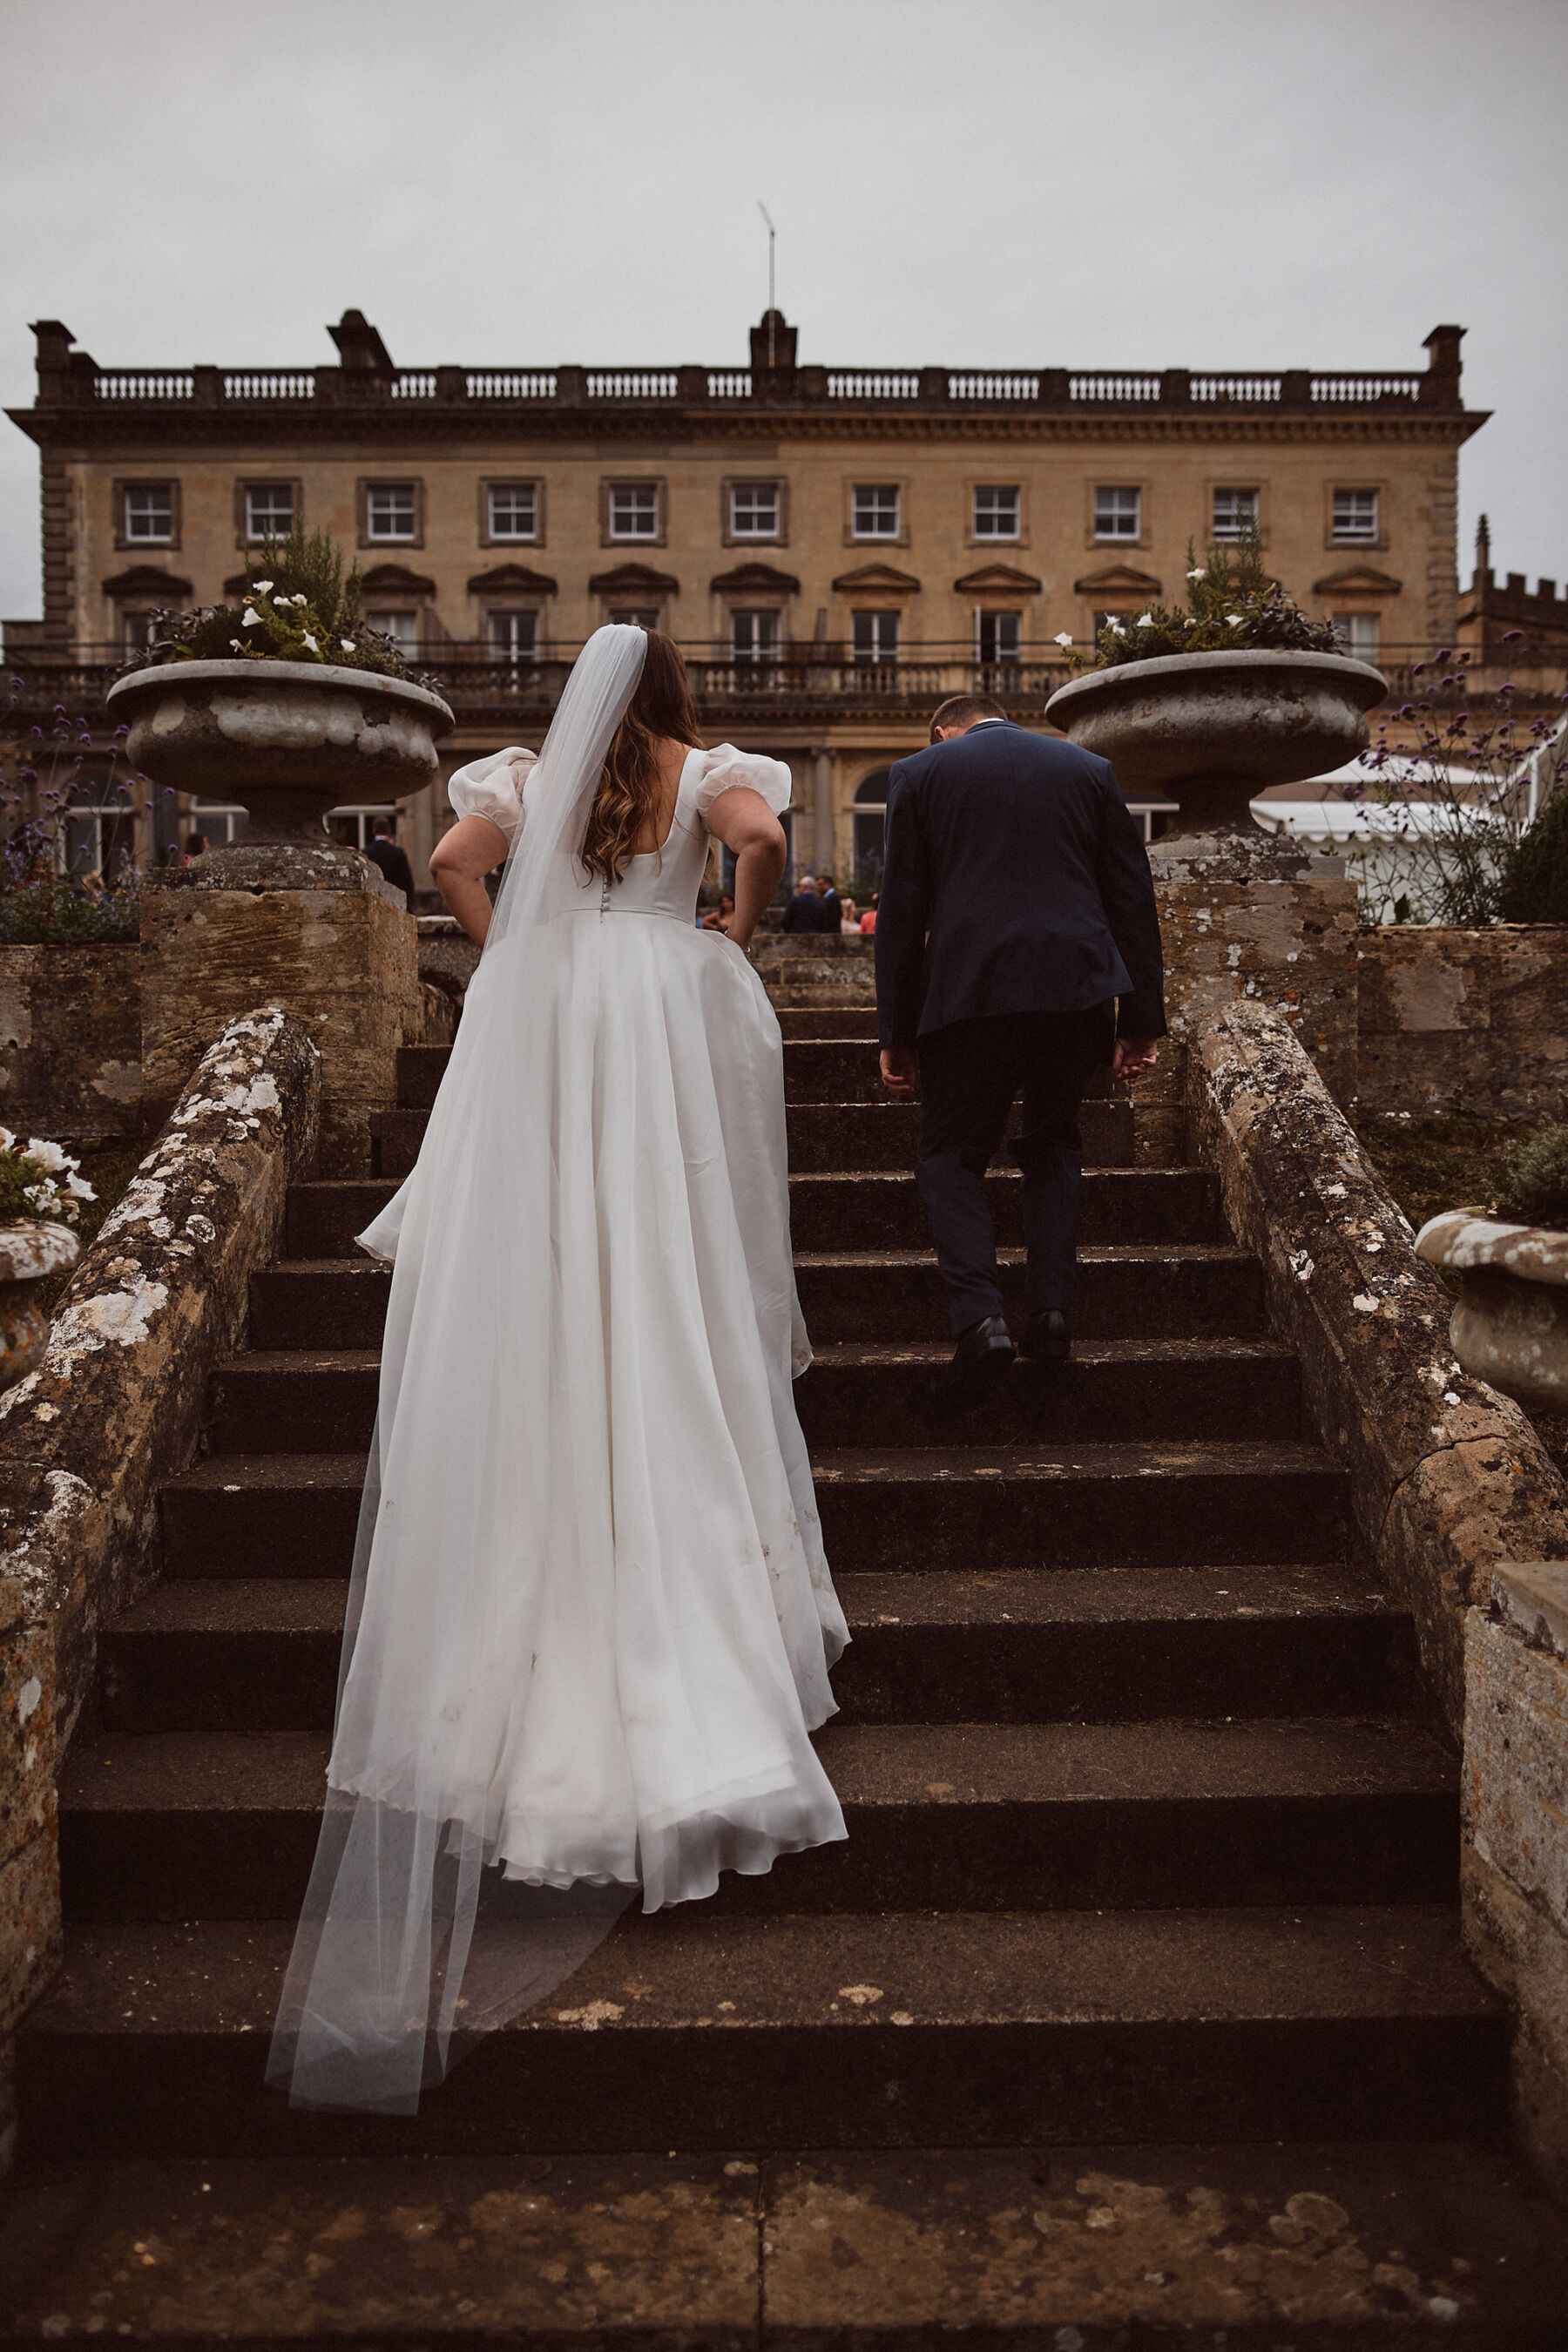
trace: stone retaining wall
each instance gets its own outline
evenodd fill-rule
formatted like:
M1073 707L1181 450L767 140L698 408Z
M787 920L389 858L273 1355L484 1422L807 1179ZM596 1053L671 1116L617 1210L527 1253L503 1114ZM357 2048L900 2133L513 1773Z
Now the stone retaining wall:
M1461 1108L1489 1117L1531 1119L1568 1116L1568 926L1504 926L1479 930L1435 926L1395 926L1360 933L1358 1084L1363 1106L1373 1111L1443 1112Z
M1535 1563L1500 1568L1493 1577L1489 1607L1471 1612L1467 1633L1461 1877L1467 1944L1475 1961L1520 2015L1512 2066L1515 2114L1520 2135L1546 2180L1568 2201L1568 1565Z
M1447 1736L1458 1745L1465 1724L1465 1612L1487 1601L1493 1570L1514 1559L1568 1559L1568 1489L1517 1405L1461 1370L1447 1339L1452 1300L1435 1271L1415 1256L1412 1234L1285 1018L1263 1006L1219 1011L1192 1036L1189 1056L1189 1150L1218 1171L1227 1215L1237 1239L1261 1260L1274 1326L1301 1358L1306 1406L1324 1442L1349 1471L1357 1549L1414 1615L1425 1678Z
M142 1090L139 945L128 943L69 947L0 946L0 1121L25 1138L35 1134L75 1147L101 1145L139 1132Z

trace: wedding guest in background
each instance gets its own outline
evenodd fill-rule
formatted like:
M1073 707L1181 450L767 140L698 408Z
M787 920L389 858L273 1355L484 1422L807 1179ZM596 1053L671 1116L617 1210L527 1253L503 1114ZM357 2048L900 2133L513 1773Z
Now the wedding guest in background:
M859 936L859 918L855 900L846 897L841 902L840 931L843 936Z
M825 869L816 875L815 884L816 901L816 917L814 928L823 935L836 935L840 931L841 915L840 901L830 873Z
M878 909L879 903L879 893L873 892L869 905L860 916L858 929L863 936L873 937L876 929Z
M786 933L813 933L818 929L818 900L810 874L803 874L784 909L781 928Z
M182 864L188 865L195 858L206 853L209 844L206 836L199 831L192 831L187 835Z
M700 928L719 930L728 934L734 914L735 904L732 894L721 893L718 907L705 911L700 918Z
M412 868L405 854L395 839L395 820L390 816L379 815L373 821L373 838L366 852L391 886L403 891L411 908L415 887Z

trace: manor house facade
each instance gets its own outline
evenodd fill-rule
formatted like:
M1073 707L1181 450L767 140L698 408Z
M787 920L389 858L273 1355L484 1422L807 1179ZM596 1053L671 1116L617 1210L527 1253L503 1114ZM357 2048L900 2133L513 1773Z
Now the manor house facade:
M1256 519L1270 572L1353 651L1394 672L1456 635L1458 449L1485 419L1462 404L1459 327L1434 330L1424 370L1382 373L828 368L798 364L796 329L772 311L752 331L750 367L397 366L374 326L351 310L333 330L336 367L120 369L99 367L58 321L38 324L37 402L8 413L41 452L44 619L7 625L6 661L86 700L146 633L153 611L232 596L265 537L324 525L358 559L367 614L434 676L459 715L447 768L508 741L537 742L576 647L605 619L657 622L687 648L707 730L787 761L795 779L791 845L798 862L875 867L889 761L921 743L940 695L981 685L1033 724L1067 673L1063 636L1086 648L1102 618L1183 599L1188 547L1233 541ZM418 872L449 814L441 790L411 803L402 831Z

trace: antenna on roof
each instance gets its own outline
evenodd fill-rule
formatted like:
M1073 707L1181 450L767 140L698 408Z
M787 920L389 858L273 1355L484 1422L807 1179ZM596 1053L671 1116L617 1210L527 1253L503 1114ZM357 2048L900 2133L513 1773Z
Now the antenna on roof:
M775 299L775 249L776 231L765 205L759 198L758 208L767 228L769 240L767 320L768 328L768 363L771 368L775 362L774 339Z

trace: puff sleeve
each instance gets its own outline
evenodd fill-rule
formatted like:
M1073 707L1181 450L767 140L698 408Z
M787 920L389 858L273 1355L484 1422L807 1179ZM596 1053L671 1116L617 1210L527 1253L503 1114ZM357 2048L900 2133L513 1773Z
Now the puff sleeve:
M521 747L508 747L456 771L447 782L447 797L458 816L479 815L504 832L510 846L523 820L523 793L537 755Z
M696 812L705 822L713 803L722 792L738 787L757 792L775 816L782 814L790 803L793 788L791 771L784 762L763 755L742 751L731 744L722 743L706 752L695 793Z

